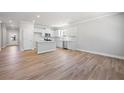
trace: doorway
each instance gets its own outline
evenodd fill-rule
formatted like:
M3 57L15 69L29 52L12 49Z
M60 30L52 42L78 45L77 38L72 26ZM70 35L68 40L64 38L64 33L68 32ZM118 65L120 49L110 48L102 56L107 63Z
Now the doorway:
M14 45L19 45L19 31L17 30L8 30L7 33L8 36L6 37L8 38L7 41L7 45L10 46L14 46L12 45L16 46Z

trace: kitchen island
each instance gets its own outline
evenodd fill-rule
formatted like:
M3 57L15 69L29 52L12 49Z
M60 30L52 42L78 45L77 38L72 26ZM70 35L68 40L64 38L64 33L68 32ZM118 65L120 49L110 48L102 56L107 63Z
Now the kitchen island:
M37 54L48 52L56 50L56 42L54 41L37 41L36 44L36 48Z

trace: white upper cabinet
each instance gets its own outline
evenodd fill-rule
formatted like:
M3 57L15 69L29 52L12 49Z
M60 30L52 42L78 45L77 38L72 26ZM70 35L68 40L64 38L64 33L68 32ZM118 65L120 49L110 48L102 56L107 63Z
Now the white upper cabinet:
M38 35L38 33L42 35L43 38L45 35L45 33L50 33L52 38L53 36L54 38L54 33L52 29L50 27L39 25L35 25L34 28L34 33L37 33Z
M45 29L45 27L40 25L34 25L34 32L39 33L43 33Z
M72 37L76 37L77 35L77 29L74 27L70 27L72 28L67 28L66 30L62 30L64 31L63 35L65 36Z

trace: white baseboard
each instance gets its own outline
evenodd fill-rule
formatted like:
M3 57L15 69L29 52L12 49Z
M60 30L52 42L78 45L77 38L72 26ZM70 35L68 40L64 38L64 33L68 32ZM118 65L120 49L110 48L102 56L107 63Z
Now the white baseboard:
M18 46L20 44L7 44L7 46Z
M2 46L4 47L0 47L2 48L6 48L6 46Z
M118 59L124 60L124 57L122 56L118 56L109 54L97 52L85 50L80 49L76 49L79 51L86 52L93 54L104 56L110 57Z

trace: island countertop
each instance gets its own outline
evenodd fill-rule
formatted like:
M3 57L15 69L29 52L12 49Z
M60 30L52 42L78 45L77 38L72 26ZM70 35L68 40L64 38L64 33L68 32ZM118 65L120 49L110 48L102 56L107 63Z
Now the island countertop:
M51 41L39 40L40 41L36 41L36 43L47 43L54 42L56 41Z
M56 50L56 42L54 41L50 41L38 40L40 41L36 41L36 46L37 54L48 52Z

